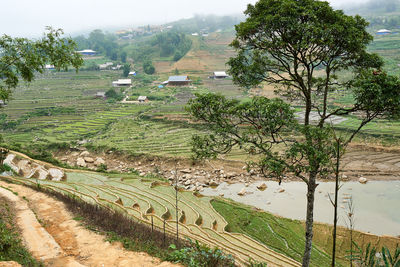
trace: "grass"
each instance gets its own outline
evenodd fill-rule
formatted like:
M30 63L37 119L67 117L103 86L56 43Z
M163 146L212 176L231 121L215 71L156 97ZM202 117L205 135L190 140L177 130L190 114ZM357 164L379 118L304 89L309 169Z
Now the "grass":
M15 210L12 204L5 199L0 197L0 261L14 261L24 266L30 266L35 267L44 266L42 263L33 258L33 257L24 246L18 233L18 229L15 224Z
M286 255L300 262L301 262L305 239L303 225L299 221L276 217L271 214L264 212L260 212L253 210L249 207L236 203L230 203L226 201L219 200L215 200L211 202L213 206L228 222L227 230L231 232L243 233L261 242L276 251ZM330 256L321 249L314 245L312 253L311 266L329 266Z

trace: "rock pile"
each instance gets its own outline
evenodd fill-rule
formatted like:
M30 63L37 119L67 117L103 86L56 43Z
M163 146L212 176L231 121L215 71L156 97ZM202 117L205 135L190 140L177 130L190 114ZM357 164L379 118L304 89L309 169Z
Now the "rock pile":
M99 168L102 164L105 165L106 163L104 159L100 157L95 157L97 158L92 157L89 152L85 150L79 154L80 153L75 152L70 155L75 156L77 156L76 163L75 161L75 166L92 169L97 169L98 166Z

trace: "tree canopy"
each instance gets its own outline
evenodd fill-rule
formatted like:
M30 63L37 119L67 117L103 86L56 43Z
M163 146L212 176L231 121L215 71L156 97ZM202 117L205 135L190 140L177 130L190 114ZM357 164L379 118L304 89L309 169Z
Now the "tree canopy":
M70 67L77 69L82 65L83 61L80 55L75 52L76 48L75 42L70 38L62 38L63 31L61 29L55 30L49 27L42 38L38 40L31 40L24 38L13 38L7 35L0 36L0 99L5 100L9 99L12 89L16 87L21 79L28 82L33 80L36 72L43 73L46 64L54 65L56 70L66 70Z
M356 129L340 139L342 147L349 143L362 128L373 119L383 116L393 117L400 114L400 82L398 78L388 75L381 70L383 62L379 56L369 53L365 48L374 39L366 30L368 23L359 16L347 16L340 10L335 10L326 2L314 0L260 0L254 5L249 5L245 13L247 17L245 21L236 26L236 37L231 46L238 52L228 63L234 82L241 86L249 88L265 83L275 85L282 99L272 100L256 96L251 102L242 103L214 94L200 95L189 102L188 110L194 118L206 123L211 132L210 136L193 136L193 150L199 158L214 157L218 154L227 153L235 146L251 154L258 154L258 161L249 163L255 166L267 177L274 176L280 181L285 174L291 173L303 180L307 185L306 240L302 266L310 266L313 226L314 196L318 178L322 178L333 172L332 162L336 155L333 127L329 120L336 115L344 116L354 114L361 123ZM338 90L345 92L354 98L353 103L346 105L331 104L332 93ZM303 109L304 119L300 123L295 119L289 103L293 101ZM343 72L349 73L348 78L340 77Z

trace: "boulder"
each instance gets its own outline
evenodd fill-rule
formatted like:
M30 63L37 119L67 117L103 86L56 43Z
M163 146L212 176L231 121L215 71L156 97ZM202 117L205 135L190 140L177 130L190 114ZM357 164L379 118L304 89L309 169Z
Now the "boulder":
M186 180L184 183L185 186L187 186L192 184L191 180Z
M209 186L215 187L219 186L219 183L213 180L209 182Z
M246 193L246 188L244 188L236 194L240 195L238 196L244 196Z
M105 160L99 157L98 156L94 162L95 167L96 166L100 166L101 164L105 164L106 163Z
M74 157L79 156L79 152L75 151L76 152L72 152L71 155L72 156Z
M181 177L188 179L191 179L192 177L192 175L190 174L185 174Z
M227 178L232 178L238 175L236 174L238 173L232 172L228 172L226 175Z
M80 153L80 156L83 157L89 156L91 154L87 151L84 151Z
M80 157L78 159L77 157L76 165L80 167L87 167L87 165L84 159Z
M258 184L257 189L258 189L262 191L265 191L263 190L267 189L267 185L264 183L263 183L259 185Z
M65 178L65 174L62 170L54 168L50 168L48 171L50 176L51 176L51 180L56 181L61 181Z
M193 172L189 169L184 169L180 170L180 172L184 173L188 173L186 174Z
M358 181L360 182L358 183L365 184L368 182L368 179L364 177L360 177Z
M91 157L84 157L85 162L89 163L93 163L94 161L95 160Z
M222 197L224 196L224 193L220 193L219 196Z
M281 187L279 187L277 191L279 193L281 193L285 192L285 189Z

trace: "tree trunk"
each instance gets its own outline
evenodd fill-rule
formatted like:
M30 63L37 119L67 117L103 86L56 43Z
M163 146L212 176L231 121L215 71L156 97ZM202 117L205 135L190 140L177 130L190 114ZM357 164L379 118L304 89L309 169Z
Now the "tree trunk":
M339 181L339 177L340 157L340 144L338 139L337 142L337 153L336 157L337 159L336 163L335 176L335 190L334 209L334 219L333 238L332 257L331 267L335 267L336 247L337 227L337 223L338 217L337 213L338 205L338 201Z
M316 184L316 175L311 173L307 188L308 189L307 194L307 205L306 226L306 233L305 238L306 236L305 248L303 256L303 260L302 267L308 267L310 263L312 247L313 229L313 220L314 200L315 190L317 185Z

